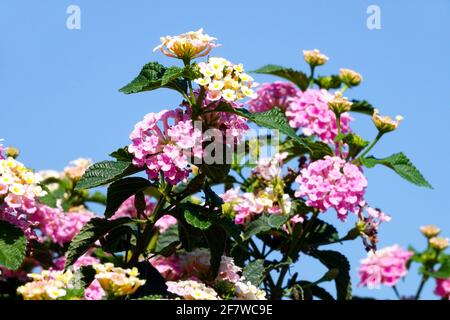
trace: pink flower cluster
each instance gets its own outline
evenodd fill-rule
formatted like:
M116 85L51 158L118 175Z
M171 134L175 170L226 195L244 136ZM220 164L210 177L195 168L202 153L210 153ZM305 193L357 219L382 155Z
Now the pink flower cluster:
M89 220L95 216L94 213L81 208L77 211L64 212L61 208L52 208L41 204L36 212L31 218L33 222L37 223L42 234L43 238L47 237L52 241L62 246L66 243L70 242L74 237Z
M230 144L238 143L242 142L245 134L249 129L247 118L228 112L211 112L215 109L223 102L225 102L233 108L238 110L244 107L242 103L235 101L227 101L222 98L216 101L210 100L205 95L202 105L206 112L201 115L202 125L207 129L216 129L220 130L225 139L223 139L223 143ZM181 106L186 107L186 112L191 115L192 111L190 106L187 102L183 102ZM194 90L195 97L198 99L199 90Z
M5 204L0 205L0 221L6 221L22 230L28 240L32 240L37 238L35 233L34 228L36 224L29 220L30 214L27 212L20 209L15 209L10 207Z
M434 293L442 298L450 300L450 278L448 279L436 279L436 287Z
M247 223L253 219L256 216L266 212L270 214L282 214L283 212L278 196L271 187L267 187L267 188L256 193L248 192L240 194L238 189L231 189L227 191L221 196L225 203L230 203L235 214L234 219L235 223L242 225ZM284 212L289 213L291 209L291 200L288 194L283 194L282 196L284 207Z
M133 218L137 217L137 211L134 204L135 200L135 196L131 196L131 197L124 201L116 212L111 218L116 219L122 217L133 217ZM172 216L168 215L164 215L160 218L159 218L155 224L159 231L161 233L165 232L170 226L176 224L177 220ZM150 197L146 197L146 208L145 213L147 217L153 212L155 205L150 199Z
M206 278L210 267L210 253L208 249L200 248L190 252L174 255L168 257L158 256L150 259L151 264L159 271L166 280L173 281L189 279L193 280ZM240 278L239 272L241 272L241 268L235 265L233 259L226 256L222 256L219 272L217 279L223 280L227 280L231 282L237 282Z
M286 115L289 121L290 126L294 128L301 128L303 132L306 136L316 135L321 141L328 143L333 143L337 135L336 115L328 108L328 102L333 96L328 91L324 90L309 89L305 91L298 93L297 97L290 103L286 110ZM343 113L341 116L341 132L346 133L350 131L349 123L352 120L348 113Z
M360 286L366 286L371 289L373 288L377 288L382 284L389 286L393 286L403 277L407 274L407 263L413 254L412 252L403 249L397 245L392 246L381 249L374 252L372 251L369 252L367 258L361 260L361 265L359 269Z
M286 151L282 153L277 153L271 158L260 158L257 163L255 167L252 171L252 174L256 175L269 182L272 182L281 176L282 170L283 161L287 158L288 154Z
M130 135L132 142L127 149L134 155L133 163L140 167L146 167L146 171L150 180L157 180L161 171L166 181L173 185L186 179L190 172L189 165L189 161L192 156L202 158L202 132L198 128L194 128L192 121L179 109L170 111L166 110L156 113L150 113L145 116L143 120L137 123L133 131Z
M300 184L299 189L295 192L295 196L301 198L306 196L306 204L311 207L316 208L323 212L333 207L337 212L338 218L344 221L346 219L348 212L352 212L356 213L359 207L366 205L363 199L367 185L367 181L360 169L356 166L338 157L325 156L325 158L311 163L305 168L301 170L300 175L296 178L296 182Z
M296 88L292 83L286 82L282 82L278 81L273 83L266 83L262 84L256 92L257 96L256 98L251 100L248 103L250 112L264 112L276 107L284 111L290 106L293 101L301 91Z

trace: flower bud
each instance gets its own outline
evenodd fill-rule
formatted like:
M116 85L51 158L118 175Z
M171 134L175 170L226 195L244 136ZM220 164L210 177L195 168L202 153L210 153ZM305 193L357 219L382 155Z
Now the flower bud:
M427 226L422 226L421 225L420 230L425 237L430 238L436 237L440 232L441 230L437 227L433 225L425 225Z
M449 239L447 238L438 237L434 237L428 240L431 247L441 251L445 249L449 246Z
M319 50L315 49L313 50L303 50L304 58L305 60L309 65L313 67L323 65L327 62L329 58L325 55L321 53L320 52Z
M328 101L328 107L337 115L350 111L352 106L352 102L350 102L347 98L343 97L341 93L336 93L334 98Z
M396 121L392 120L389 116L381 116L379 115L379 111L375 108L372 119L375 125L379 132L384 133L391 132L389 131L393 131L398 128L399 122L403 120L403 116L396 116Z
M5 150L5 154L8 158L9 157L16 159L19 155L19 149L12 147L7 147Z
M350 69L342 68L340 71L339 76L342 82L348 86L348 87L352 87L357 86L361 83L362 79L362 78L361 74L357 72Z

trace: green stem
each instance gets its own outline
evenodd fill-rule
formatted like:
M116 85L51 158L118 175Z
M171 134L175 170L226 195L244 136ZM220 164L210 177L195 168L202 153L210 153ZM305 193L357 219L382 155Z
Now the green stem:
M319 212L318 210L315 210L311 218L303 230L298 242L293 241L289 249L287 254L283 260L286 261L291 258L301 245L305 238L307 233L308 233L318 216ZM282 268L278 279L276 285L275 297L271 297L277 299L282 299L282 291L284 279L289 269L289 265L287 265Z
M384 134L385 133L379 132L378 133L376 137L372 143L367 148L356 160L357 160L365 156L378 142Z
M166 198L164 192L161 192L161 194L157 204L143 231L136 241L136 248L131 257L129 261L129 265L135 265L139 260L140 255L145 252L151 240L152 236L152 230L156 221L160 218L161 211L164 207L166 203ZM166 189L171 187L168 185L163 188Z
M349 88L346 84L344 84L340 91L341 94L343 95L345 91Z
M401 295L400 295L398 290L396 286L395 285L392 287L394 292L395 292L396 297L400 300L401 300Z
M417 292L415 296L415 300L419 300L420 298L420 296L425 284L427 281L429 277L425 275L423 275L419 286Z
M341 136L341 116L338 112L336 115L336 122L338 134L338 139L339 137L338 145L339 155L342 159L342 140L340 136Z
M309 84L309 88L312 88L314 84L314 78L315 66L310 65L310 71Z

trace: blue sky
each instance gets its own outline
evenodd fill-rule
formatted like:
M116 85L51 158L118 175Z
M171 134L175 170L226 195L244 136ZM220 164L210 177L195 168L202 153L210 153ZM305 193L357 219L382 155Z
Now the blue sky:
M329 63L319 70L320 74L334 73L342 66L362 72L364 83L347 94L350 98L366 98L384 114L405 116L405 120L398 131L386 136L372 152L382 158L400 150L407 154L436 189L429 190L410 185L382 167L367 171L369 182L367 200L393 216L393 220L382 227L380 247L397 243L404 246L412 242L420 247L425 244L417 229L420 225L432 223L442 227L444 235L450 236L450 206L447 201L450 176L448 143L450 136L448 125L450 110L448 105L450 41L442 36L450 29L450 2L443 0L428 1L400 0L290 1L284 0L255 2L230 0L226 2L194 1L189 5L187 1L105 1L70 0L46 1L2 0L0 4L0 138L22 150L21 160L34 169L62 169L69 160L82 156L102 161L113 150L128 143L128 134L145 113L175 107L179 102L178 96L168 90L127 96L117 90L135 76L143 64L156 60L166 64L176 62L151 51L161 35L176 34L203 27L206 32L217 37L222 46L214 52L235 62L243 62L248 71L269 63L307 69L299 50L318 48L330 57ZM354 282L358 282L355 269L365 253L360 241L340 247L352 262ZM66 29L66 8L73 3L81 8L81 30ZM366 27L367 7L373 3L381 8L381 30L370 30ZM369 118L358 116L353 128L369 140L375 133ZM357 295L393 298L391 290L386 288L379 290L356 289ZM315 265L305 260L297 269L301 276L319 278ZM399 285L400 292L412 294L417 287L418 277L411 275L406 282ZM353 220L339 225L343 231L351 227ZM322 218L334 221L334 212ZM268 77L256 77L259 82L273 79ZM430 283L427 288L429 293L435 285Z

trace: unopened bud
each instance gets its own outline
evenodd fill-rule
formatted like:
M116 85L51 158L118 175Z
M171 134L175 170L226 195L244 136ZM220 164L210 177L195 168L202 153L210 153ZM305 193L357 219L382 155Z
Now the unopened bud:
M429 240L429 242L430 246L440 251L444 250L445 249L449 246L449 239L447 238L438 237L434 237Z
M437 227L433 225L428 225L424 226L421 226L420 229L421 233L428 238L432 238L437 236L440 232L441 230Z
M311 66L313 67L323 65L327 62L329 58L318 50L314 49L315 50L304 50L303 53L305 61Z
M19 155L19 149L12 147L7 147L5 150L5 154L8 158L9 157L16 159Z
M340 76L341 81L349 87L351 87L358 86L361 82L363 78L362 78L361 74L353 70L349 69L342 68L341 70L340 68L339 78Z

